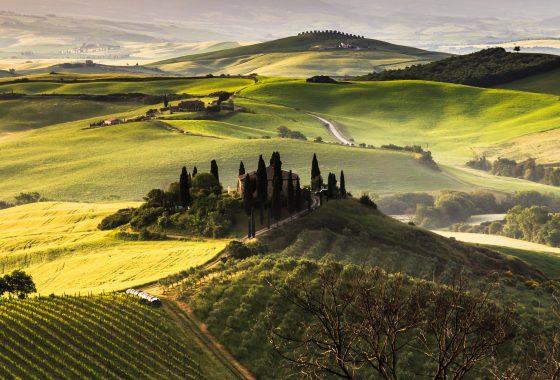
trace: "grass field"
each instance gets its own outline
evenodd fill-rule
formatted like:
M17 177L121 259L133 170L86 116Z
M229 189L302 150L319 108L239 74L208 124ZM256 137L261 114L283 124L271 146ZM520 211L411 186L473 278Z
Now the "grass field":
M84 119L127 111L139 107L138 103L115 103L69 99L54 99L29 99L7 100L0 100L0 135L4 132L12 132L21 131L43 127L49 125Z
M95 229L103 217L112 213L121 208L135 205L128 203L100 204L46 202L17 207L0 211L0 273L10 272L15 269L23 269L32 275L40 294L68 294L119 290L157 280L193 266L201 265L216 255L225 245L227 241L215 240L186 242L174 241L145 241L133 242L114 239L111 232L99 231Z
M0 378L53 378L64 379L87 378L110 378L133 379L141 378L176 379L200 379L205 370L198 365L198 353L194 349L192 342L182 339L171 320L163 311L143 304L132 296L112 295L85 297L53 297L0 301L0 337L3 343L0 347Z
M206 78L202 79L173 79L142 81L114 81L109 80L105 81L100 80L72 83L63 83L56 81L33 81L17 83L0 84L0 93L5 92L7 93L12 92L28 94L49 94L53 93L62 94L88 94L97 95L123 93L141 93L159 95L174 93L184 93L205 95L220 90L234 92L255 82L251 79L241 78Z
M497 86L500 88L539 93L545 93L549 94L560 95L560 69L555 70L540 74Z
M336 85L309 84L296 80L269 80L243 90L241 96L261 101L284 105L318 113L344 125L351 136L357 141L376 145L387 144L416 144L432 150L439 162L461 164L473 156L473 151L482 151L497 144L528 134L542 132L560 127L560 104L556 96L491 89L483 89L464 86L420 81L364 82Z

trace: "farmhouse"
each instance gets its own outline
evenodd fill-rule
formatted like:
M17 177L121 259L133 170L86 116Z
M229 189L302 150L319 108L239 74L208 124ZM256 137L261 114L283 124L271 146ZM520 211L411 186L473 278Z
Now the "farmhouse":
M122 123L122 120L117 118L111 118L113 119L108 119L104 121L104 125L108 126L117 125Z
M238 177L237 190L239 194L243 194L245 178L249 176L250 180L253 184L252 188L255 188L254 196L257 196L256 192L257 172L253 171L254 172L247 173ZM268 195L269 199L271 198L273 189L274 165L267 166ZM282 178L283 182L282 189L283 194L287 195L289 172L282 169ZM296 184L300 179L298 174L292 172L292 181L295 189Z

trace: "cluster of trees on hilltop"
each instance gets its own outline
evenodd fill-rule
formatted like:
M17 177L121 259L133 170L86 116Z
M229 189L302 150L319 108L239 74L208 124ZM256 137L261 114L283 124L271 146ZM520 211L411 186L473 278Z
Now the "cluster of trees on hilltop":
M483 156L467 162L466 165L472 168L480 170L488 171L495 175L508 177L519 178L554 186L560 186L560 168L556 167L542 165L536 163L535 159L531 158L519 163L517 161L505 158L499 158L492 163L485 157Z
M389 70L378 73L373 73L361 78L367 80L424 80L444 82L485 87L496 85L509 82L533 75L560 68L560 57L546 54L526 54L510 53L502 48L492 48L461 56L456 56L423 65L415 65L407 68L395 70Z
M307 31L299 33L298 36L308 36L331 37L335 37L355 39L366 39L364 38L366 37L347 33L335 30L314 30L312 31Z
M173 230L195 235L211 237L220 237L225 235L233 225L236 212L241 210L241 201L223 193L220 181L218 164L214 159L211 163L209 173L199 172L195 166L190 174L184 166L177 182L172 182L166 190L153 189L144 197L145 203L137 209L122 209L116 213L105 218L97 228L104 230L110 230L126 224L140 234L134 235L122 233L123 238L146 240L152 240L162 238L158 231Z

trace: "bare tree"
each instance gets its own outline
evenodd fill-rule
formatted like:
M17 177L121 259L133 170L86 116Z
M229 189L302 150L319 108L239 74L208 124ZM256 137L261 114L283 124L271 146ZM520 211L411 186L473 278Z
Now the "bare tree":
M321 378L326 374L352 380L358 367L352 348L355 343L356 337L355 331L349 319L349 309L353 304L356 298L356 286L347 285L343 279L343 266L334 263L320 269L316 281L311 281L306 277L295 280L278 290L280 294L300 311L302 317L299 322L298 328L287 331L277 327L269 329L269 336L274 347L279 354L306 377ZM360 282L363 276L353 278L353 282ZM273 322L274 316L270 315L269 319Z
M462 379L478 365L490 359L497 348L512 338L514 329L512 313L509 309L504 309L491 302L487 290L471 295L461 286L444 286L412 279L400 274L389 275L380 269L363 270L353 266L344 267L335 263L319 267L316 274L311 273L285 284L278 292L297 310L299 318L297 328L275 327L275 316L271 315L270 339L278 353L306 377L321 378L327 374L352 380L359 373L370 374L374 372L383 379L397 380L404 366L400 364L400 359L404 353L426 358L429 363L429 373L421 375L435 379Z
M434 379L462 379L478 364L487 359L491 358L497 348L514 337L513 314L511 310L500 307L490 300L488 291L483 291L473 294L468 294L461 281L459 285L434 287L429 302L425 323L422 324L418 338L422 346L422 352L435 366L434 373L429 375Z

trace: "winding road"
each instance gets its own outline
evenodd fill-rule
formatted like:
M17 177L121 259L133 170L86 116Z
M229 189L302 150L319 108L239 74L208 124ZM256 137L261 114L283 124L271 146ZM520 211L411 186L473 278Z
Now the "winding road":
M333 122L330 121L322 117L312 114L308 114L311 116L317 119L325 124L329 129L329 130L334 137L341 143L345 145L353 145L353 143L349 140L344 137L340 131L336 127Z

